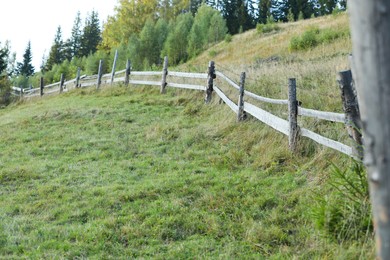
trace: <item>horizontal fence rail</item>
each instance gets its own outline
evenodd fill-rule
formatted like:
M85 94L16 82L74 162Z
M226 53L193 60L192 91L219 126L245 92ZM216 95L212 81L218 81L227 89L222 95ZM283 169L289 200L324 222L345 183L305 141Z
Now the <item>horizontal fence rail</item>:
M329 112L325 112L316 110L309 109L301 107L298 107L298 115L316 118L319 119L330 121L344 123L345 121L345 115L340 113Z
M114 62L112 73L93 75L83 75L67 81L61 81L37 88L27 89L12 87L13 95L27 98L68 91L73 88L82 88L95 86L99 89L100 84L121 83L135 85L142 85L157 86L161 87L161 93L165 93L165 87L203 91L207 92L205 102L209 102L211 98L210 94L214 91L227 106L240 118L247 118L241 113L247 113L267 125L281 133L291 137L291 122L277 116L246 101L243 101L243 96L248 97L261 102L280 105L297 106L296 112L296 116L301 116L308 117L340 123L346 123L346 115L343 113L338 113L321 111L298 106L298 101L293 101L286 99L275 99L258 95L244 89L245 77L245 72L239 85L234 81L222 73L216 70L214 62L209 63L208 73L194 73L188 72L168 71L167 62L166 58L163 71L131 71L130 61L127 62L126 69L115 72L116 59ZM306 137L322 145L340 152L349 156L357 158L354 148L337 141L330 139L305 128L298 128L298 135ZM240 102L236 103L230 99L214 81L217 77L220 83L224 82L235 89L240 91ZM178 82L170 82L175 79L183 79L204 80L204 85L200 84L190 84ZM156 77L162 77L162 80L156 80ZM129 79L134 76L138 79ZM80 75L80 69L77 74Z

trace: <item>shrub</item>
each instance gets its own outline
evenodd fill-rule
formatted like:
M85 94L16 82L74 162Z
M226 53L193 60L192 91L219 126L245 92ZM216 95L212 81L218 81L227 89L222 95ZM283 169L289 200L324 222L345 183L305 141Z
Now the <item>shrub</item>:
M336 30L331 28L321 30L316 27L311 27L300 36L295 36L291 38L289 46L290 51L305 50L312 48L320 44L329 43L339 38L345 37L349 37L349 29L340 30Z
M326 195L318 194L314 197L315 205L312 210L313 214L313 219L317 228L323 233L340 241L349 240L356 240L364 238L368 235L372 234L373 228L372 222L371 205L369 199L369 193L368 184L364 168L361 163L354 162L352 166L348 169L344 170L334 166L328 185L329 190Z
M212 58L214 58L217 54L218 53L214 50L210 50L209 52L209 56Z
M230 34L226 34L224 40L225 42L230 43L232 40L232 35Z
M257 24L256 29L259 34L274 32L275 32L281 29L280 28L277 23L269 23L265 24Z

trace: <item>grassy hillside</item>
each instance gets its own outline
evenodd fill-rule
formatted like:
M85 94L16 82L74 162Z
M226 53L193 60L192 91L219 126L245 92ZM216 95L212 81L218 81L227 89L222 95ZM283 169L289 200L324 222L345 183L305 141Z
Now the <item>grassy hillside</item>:
M169 259L192 258L243 258L300 259L333 258L352 259L373 257L373 247L369 235L351 239L325 232L317 227L321 225L321 206L336 193L327 183L332 179L332 163L346 170L354 163L346 156L304 140L300 154L294 155L287 150L287 138L259 122L251 119L243 123L237 123L233 113L215 99L211 105L204 105L202 92L170 90L166 95L160 95L158 89L150 87L140 88L118 86L99 90L77 90L61 95L19 103L0 111L0 258L90 258L95 259L148 258ZM306 102L314 106L319 102L327 110L340 106L337 86L324 78L335 79L334 73L328 75L331 65L344 60L349 47L342 49L336 46L349 46L346 39L340 39L328 46L319 46L314 49L293 53L288 51L289 38L310 23L306 21L282 26L278 33L260 36L254 31L233 38L232 43L221 43L183 67L196 67L198 62L205 60L211 52L217 64L224 68L226 73L236 72L237 67L256 71L253 83L249 87L261 94L266 89L270 95L284 97L284 86L290 72L296 73L298 80L307 80L307 88L300 88L301 95L319 97L318 101ZM235 58L232 54L268 41L280 42L278 49L248 53L246 59ZM328 19L329 23L346 24L344 15ZM314 62L319 68L329 67L322 75L312 74ZM320 48L327 49L328 58L321 59ZM331 130L317 122L317 126L332 135ZM317 19L313 21L322 26L326 22ZM335 223L324 219L325 225ZM322 97L329 93L333 93L333 97Z

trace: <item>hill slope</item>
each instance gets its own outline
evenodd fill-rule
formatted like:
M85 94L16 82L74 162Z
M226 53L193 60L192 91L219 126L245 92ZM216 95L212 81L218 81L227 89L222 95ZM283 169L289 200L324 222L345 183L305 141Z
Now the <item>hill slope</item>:
M254 119L238 124L230 110L216 101L209 105L203 104L203 92L169 90L167 95L161 95L153 87L137 88L117 87L100 90L77 90L58 96L20 103L0 111L0 159L0 257L5 258L125 258L129 257L152 258L188 258L197 257L220 258L347 258L372 257L372 244L363 239L342 241L325 236L315 228L312 215L318 194L328 191L325 184L331 171L330 162L340 166L352 163L349 158L307 141L300 155L292 155L287 148L287 139ZM280 66L316 61L306 52L295 54L274 51ZM214 57L219 65L228 67L245 63L241 61L225 63L220 53ZM251 31L241 36L265 39L281 36L288 29L283 29L277 35L261 37ZM272 62L259 62L267 68L280 69ZM267 91L275 95L283 93L279 86ZM200 56L199 60L213 50L225 50L222 44ZM263 83L250 86L258 91L265 90ZM234 37L233 42L225 47L229 50L242 37ZM183 66L195 66L196 60ZM335 54L336 59L343 59L341 54ZM335 107L336 101L325 107ZM311 75L314 83L318 75ZM297 60L291 60L291 55L296 55ZM325 89L326 83L316 88Z

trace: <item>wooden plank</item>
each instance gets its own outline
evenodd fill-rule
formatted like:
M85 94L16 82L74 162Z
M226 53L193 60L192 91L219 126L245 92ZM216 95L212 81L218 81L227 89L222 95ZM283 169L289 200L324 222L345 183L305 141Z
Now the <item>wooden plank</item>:
M314 141L327 147L336 150L345 154L351 157L353 157L352 147L348 146L344 144L322 136L316 133L304 128L301 128L301 136L304 136L309 138Z
M296 95L296 79L291 77L288 81L288 97L289 105L288 103L289 119L289 147L292 152L296 152L300 134L298 123L297 121L298 113L298 103Z
M246 119L247 117L246 113L244 110L244 97L245 83L246 73L244 72L241 73L240 82L239 96L238 103L238 110L237 119L238 121L242 121Z
M207 79L207 74L205 73L194 73L180 72L176 72L170 71L168 74L168 76L180 77L189 78L206 79Z
M164 58L164 63L162 73L162 77L161 84L160 93L166 93L165 89L167 85L167 81L166 81L168 73L168 58L166 55Z
M237 115L238 111L238 106L225 95L217 86L214 86L214 90L217 94Z
M103 74L101 77L102 79L105 78L111 78L111 73L105 73L107 74Z
M131 72L131 61L128 59L127 58L125 73L124 79L124 83L126 87L129 85L130 76Z
M215 68L215 63L214 61L210 61L209 63L207 77L207 86L206 90L205 103L207 103L211 102L213 89L214 83L215 77L216 79Z
M305 116L319 119L324 120L343 123L345 122L345 115L342 113L338 113L321 111L310 109L305 108L301 107L298 107L298 115L303 116Z
M21 89L22 88L15 87L13 86L10 88L16 91L19 91L20 93Z
M232 80L230 79L222 73L218 71L216 71L216 75L222 78L223 79L229 84L233 87L237 89L238 91L239 89L240 88L238 84L237 84Z
M288 105L288 100L276 99L269 98L260 96L246 90L245 90L244 94L259 101L274 104ZM233 87L239 90L239 85L234 82L234 81L230 79L222 73L218 71L217 70L216 74L223 79Z
M99 89L101 85L102 81L101 83L102 79L103 71L103 62L102 58L99 62L98 74L97 76L96 89Z
M254 105L247 102L245 102L244 107L244 111L248 112L250 114L255 117L259 120L273 128L278 131L288 136L289 134L289 125L288 121L280 118L262 109L257 107Z
M41 75L40 80L40 96L42 97L44 94L44 79Z
M76 88L79 87L80 77L81 69L82 68L78 67L75 81L75 86Z
M114 78L114 82L124 82L125 81L125 77L116 77L118 78Z
M129 80L129 83L135 85L146 85L161 86L161 82L154 81L150 81L134 80ZM161 73L160 74L161 76Z
M184 84L173 83L168 83L167 86L170 87L186 89L199 90L205 91L206 89L206 87L201 85Z
M64 86L64 82L65 78L63 73L61 74L60 83L60 90L59 90L61 94L63 92Z
M85 75L84 77L84 74L81 78L86 81L87 80L93 80L97 79L97 75L93 75L89 76Z
M112 68L111 77L110 84L112 85L114 81L116 67L118 56L118 50L116 50L115 53L115 55Z
M126 69L125 69L123 70L122 70L115 72L115 75L121 74L126 72Z
M57 82L44 86L44 88L50 88L54 87L58 85L59 86L61 82Z
M40 90L40 88L34 88L32 89L24 90L24 92L27 96L29 94Z
M155 71L133 71L132 70L131 75L140 76L161 76L161 72Z
M343 110L345 114L345 124L349 135L353 141L353 146L355 155L362 160L364 152L363 149L362 126L358 101L353 87L352 74L350 70L339 72L338 77L338 81L341 92L341 96L343 105Z
M87 87L96 85L96 82L84 82L86 83L81 83L80 87Z
M245 91L245 95L250 97L256 100L267 103L283 105L287 105L288 104L288 100L278 99L274 99L260 96L248 91Z
M48 94L58 93L60 89L59 88L57 89L53 89L44 93L45 95Z

